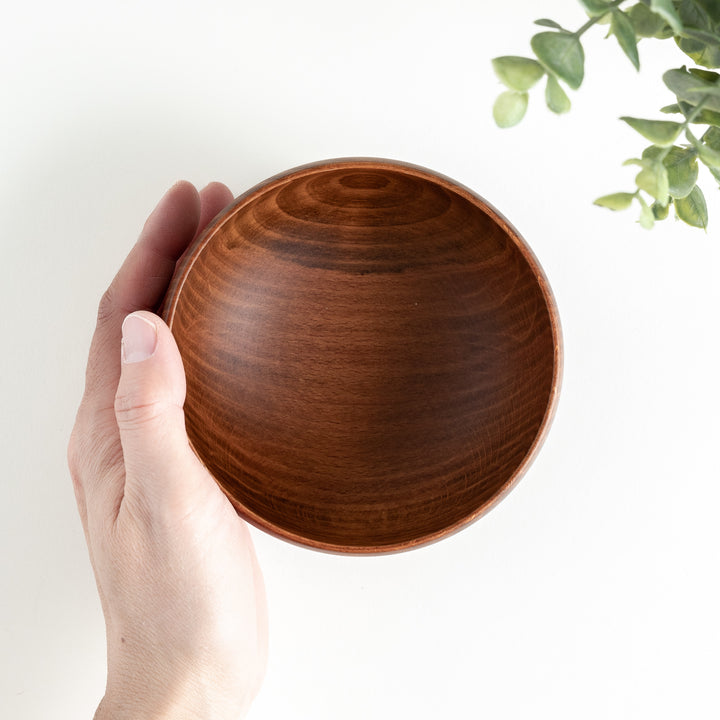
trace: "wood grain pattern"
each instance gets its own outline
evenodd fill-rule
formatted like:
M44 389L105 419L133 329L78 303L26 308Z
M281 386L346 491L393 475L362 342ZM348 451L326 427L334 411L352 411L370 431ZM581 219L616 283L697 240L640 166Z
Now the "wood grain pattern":
M464 187L420 168L381 160L357 159L314 164L275 178L241 196L191 248L170 286L164 312L183 355L188 385L186 412L188 433L195 450L244 518L281 537L325 550L366 553L405 549L445 536L478 517L509 490L529 464L548 427L558 393L561 359L559 322L551 292L535 258L514 229L492 208Z

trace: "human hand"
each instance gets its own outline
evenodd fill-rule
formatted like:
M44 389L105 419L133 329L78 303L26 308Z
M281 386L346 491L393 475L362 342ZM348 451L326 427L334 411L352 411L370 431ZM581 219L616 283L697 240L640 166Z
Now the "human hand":
M227 187L215 182L199 193L188 183L178 183L165 195L146 222L139 239L101 301L86 374L86 386L68 448L68 460L77 501L106 622L108 674L106 690L95 719L100 719L242 718L258 690L264 674L267 652L267 623L264 587L248 529L190 447L184 425L185 376L179 352L169 329L153 312L163 297L177 261L197 233L233 198Z

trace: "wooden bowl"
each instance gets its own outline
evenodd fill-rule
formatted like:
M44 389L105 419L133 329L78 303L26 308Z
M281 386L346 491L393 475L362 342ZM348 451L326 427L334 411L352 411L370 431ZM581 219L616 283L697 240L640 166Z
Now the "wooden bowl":
M327 551L368 553L403 550L444 537L479 517L509 491L530 463L548 430L558 394L561 365L560 328L553 296L539 264L516 230L495 210L470 190L423 168L379 159L350 159L311 164L275 177L243 194L217 218L181 260L162 311L177 340L187 373L186 427L193 448L244 519L282 538Z

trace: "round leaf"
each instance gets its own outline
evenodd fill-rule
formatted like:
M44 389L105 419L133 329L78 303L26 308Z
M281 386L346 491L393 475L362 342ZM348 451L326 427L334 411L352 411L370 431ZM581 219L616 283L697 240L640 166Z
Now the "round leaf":
M700 158L705 165L712 169L720 170L720 152L702 143L697 146L696 147Z
M707 82L683 69L669 70L663 76L663 80L668 88L676 95L679 100L695 105L705 99L704 109L720 112L720 97L716 97L711 94L707 97L709 89L714 87L713 83Z
M502 128L508 128L518 124L522 119L526 112L528 104L528 94L511 91L506 91L499 96L496 101L493 108L493 116L497 125Z
M676 39L676 43L683 52L697 64L708 68L712 68L720 66L720 47L715 44L709 44L696 39L690 38L682 37Z
M714 127L710 127L703 135L701 139L705 144L717 151L720 151L720 128Z
M538 82L541 77L545 74L543 67L535 60L528 58L513 56L496 57L492 61L493 68L500 81L512 90L519 92L525 92Z
M648 38L656 37L663 32L667 25L664 19L652 11L644 3L637 3L628 10L628 15L637 36Z
M531 40L531 46L539 61L549 70L566 83L571 89L578 89L583 81L584 73L584 53L581 43L575 35L565 32L542 32L534 36Z
M687 71L691 74L699 78L705 82L712 84L717 84L720 79L720 74L709 70L705 70L700 68L691 68ZM720 37L718 40L720 41Z
M643 136L655 144L661 146L671 146L678 136L682 129L682 124L670 121L664 121L648 120L624 116L620 118Z
M655 220L663 220L667 218L669 213L669 203L665 205L655 202L652 206L652 210L653 216Z
M602 0L579 0L580 3L589 15L595 17L601 16L605 14L610 10L609 3Z
M676 34L679 34L683 28L682 23L674 7L672 0L651 0L650 5L650 9L664 19L672 28Z
M720 113L710 110L704 109L694 118L693 122L711 126L720 127Z
M642 159L645 160L655 161L661 154L665 152L664 149L656 145L652 145L646 148L645 148L642 154ZM650 164L641 162L640 165L644 167L650 166L648 165Z
M570 110L571 106L570 100L554 75L548 73L545 95L547 105L550 110L558 114L566 113Z
M706 13L695 0L676 0L675 4L678 15L685 29L689 28L702 28L711 29L712 26Z
M706 229L708 221L707 207L705 199L701 189L696 185L687 197L675 201L675 205L677 216L689 225L699 228Z
M694 4L702 8L707 15L710 21L716 24L720 23L720 0L693 0Z
M635 193L620 192L603 196L595 200L593 204L615 211L627 209L631 204L634 197L635 197Z
M636 185L661 203L667 204L669 196L669 183L667 170L663 164L656 162L642 169L636 177Z
M718 67L720 56L720 35L704 30L696 30L693 28L685 28L682 38L676 38L678 45L683 52L691 57L697 64L709 68Z
M684 198L691 192L697 181L698 173L697 152L692 148L684 148L673 146L663 160L663 164L667 170L669 194L675 199Z

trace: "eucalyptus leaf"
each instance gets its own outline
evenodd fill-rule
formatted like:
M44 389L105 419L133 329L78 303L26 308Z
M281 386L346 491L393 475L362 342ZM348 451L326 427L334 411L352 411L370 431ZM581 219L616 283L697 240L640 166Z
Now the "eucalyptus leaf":
M508 128L518 124L525 115L528 105L528 94L512 91L506 91L497 98L493 107L493 116L496 123L500 128Z
M555 21L551 19L545 18L534 20L534 24L541 26L553 28L559 30L565 31L561 25Z
M692 28L686 28L683 31L682 36L699 41L707 45L716 45L720 44L720 35L714 32Z
M686 196L696 184L698 173L697 157L698 153L694 147L685 147L673 146L669 148L663 148L652 144L643 151L641 160L637 163L649 173L641 177L641 187L654 196L656 192L665 192L664 179L661 178L659 187L653 173L657 172L655 166L661 162L667 173L667 190L671 197L677 198Z
M668 192L672 198L677 199L686 197L696 184L698 176L698 164L697 159L698 151L692 148L673 146L662 161L667 171L668 181Z
M651 163L655 161L662 155L667 151L663 148L656 145L651 145L644 149L642 156L642 160L644 160L640 163L644 168L649 166L647 160Z
M720 171L720 152L702 143L697 146L698 154L703 163L711 169Z
M631 204L636 195L635 193L619 192L600 197L594 201L594 204L614 211L626 210Z
M720 126L720 113L702 108L700 112L693 115L692 123L697 124ZM687 119L693 112L694 108L691 104L684 102L674 104L663 107L660 111L666 114L683 114Z
M602 0L579 0L580 3L584 8L588 15L595 17L601 16L607 13L610 9L610 4Z
M627 12L629 18L633 25L636 35L640 37L653 38L660 36L666 36L669 27L663 18L650 10L649 7L642 3L637 3L630 8ZM672 29L669 29L670 34L672 35Z
M720 128L716 127L710 127L703 135L701 139L703 143L707 144L710 147L719 152L720 152Z
M685 68L670 70L664 73L663 80L667 87L676 95L679 100L687 102L692 105L696 105L704 100L704 109L720 112L720 97L711 96L706 98L708 88L712 88L714 84L702 82L700 78L688 72Z
M578 89L582 83L584 75L584 51L579 39L573 34L565 32L542 32L534 36L531 40L531 46L539 61L550 71L566 83L571 89Z
M687 138L697 152L700 158L705 165L712 169L720 170L720 139L714 143L715 147L711 144L698 140L689 129L685 131ZM702 137L706 138L710 132L709 138L713 142L713 134L709 131ZM711 129L718 130L716 127Z
M704 83L717 84L720 79L720 74L712 71L698 68L690 68L688 71L690 74L701 79Z
M551 111L558 114L567 113L571 108L571 102L567 95L554 75L548 73L545 94L546 104Z
M720 24L720 0L692 0L695 4L703 9L711 21L716 24Z
M677 13L672 0L651 0L650 5L650 9L665 20L672 28L676 34L680 33L683 28L681 20Z
M705 229L707 228L708 218L707 207L704 195L701 189L696 185L687 197L674 201L677 216L686 223L694 227Z
M703 108L699 114L694 118L693 123L695 123L720 127L720 112L710 110Z
M690 37L676 37L675 40L679 48L690 58L697 64L708 68L712 68L720 66L720 48L717 44L709 43Z
M611 31L616 37L620 46L632 63L636 70L640 70L640 64L638 51L637 40L634 28L628 17L621 11L616 9L612 12Z
M655 220L652 210L640 196L638 198L641 205L641 213L639 219L639 224L645 229L649 230L653 228Z
M607 36L614 35L621 48L636 69L640 66L638 43L641 38L672 39L697 67L672 69L663 74L663 80L677 100L661 109L664 114L677 116L663 120L624 116L620 119L653 144L644 149L641 157L628 160L623 165L636 165L636 191L614 193L597 198L594 204L612 210L624 210L638 200L641 209L639 224L648 229L669 216L670 205L675 205L678 218L695 227L707 228L707 206L698 182L700 160L720 184L720 74L710 70L720 67L720 0L633 0L624 5L624 0L578 0L590 18L573 33L551 18L540 18L534 23L544 29L530 39L535 58L505 56L492 60L495 72L508 89L497 98L493 107L494 120L501 127L510 127L520 122L528 108L528 91L546 74L545 100L549 109L556 113L569 112L571 104L566 88L577 90L584 81L585 57L581 36L596 25L609 25ZM706 130L700 141L692 132L698 124ZM683 131L689 144L677 142Z
M663 204L667 204L669 197L669 182L667 168L660 162L656 162L642 169L636 177L635 181L638 188L644 191Z
M712 24L708 15L698 2L694 0L676 0L675 4L678 15L685 29L689 27L696 28L712 29Z
M510 89L519 92L525 92L538 82L545 73L544 69L537 61L530 58L511 56L496 57L492 61L493 68L500 81Z
M667 146L672 145L682 130L682 126L680 123L669 121L648 120L624 116L620 118L643 136L655 144L661 146Z
M710 127L704 134L701 139L702 150L698 150L703 161L708 167L713 176L720 182L720 167L717 166L715 160L720 153L720 128L716 127Z
M652 205L651 209L655 220L661 221L667 218L669 213L669 207L672 203L672 199L668 204L663 204L656 202Z

